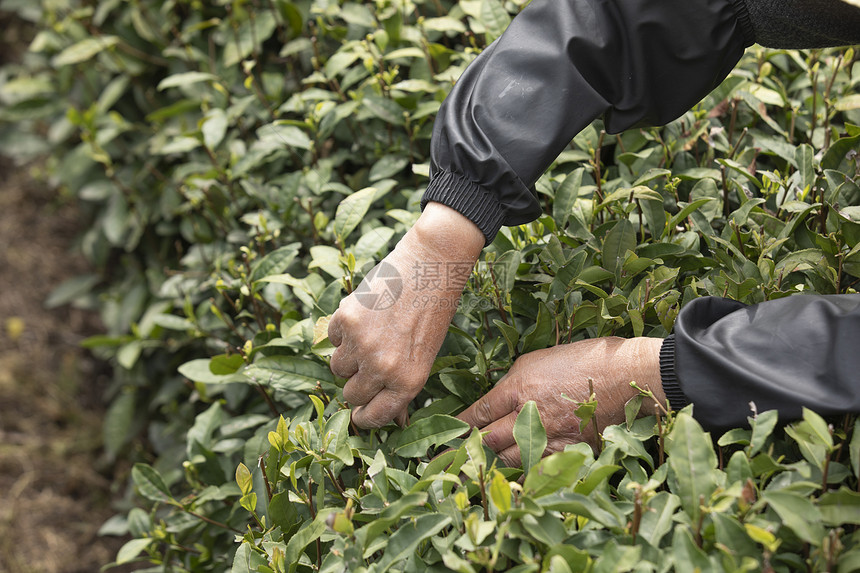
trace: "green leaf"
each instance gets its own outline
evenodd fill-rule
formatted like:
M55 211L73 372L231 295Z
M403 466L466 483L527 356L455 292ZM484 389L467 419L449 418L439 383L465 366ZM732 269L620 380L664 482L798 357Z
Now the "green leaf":
M261 143L264 143L277 149L282 147L293 148L308 150L311 146L311 141L307 134L301 129L293 125L286 125L278 121L261 127L257 130L257 135Z
M523 489L530 495L536 498L549 494L570 486L577 480L580 470L586 459L585 455L576 451L567 451L552 454L541 460L528 474L523 484Z
M212 357L209 363L209 368L212 373L217 376L227 376L236 373L244 364L244 358L239 354L235 354L229 355L224 354Z
M225 113L220 108L216 108L209 113L202 123L201 130L206 147L212 150L216 149L223 139L226 133L229 123Z
M334 233L343 240L355 229L364 217L369 209L375 197L377 190L372 187L368 187L352 194L342 200L337 209L334 224Z
M827 449L832 450L833 446L833 439L827 424L817 413L804 407L802 411L802 417L817 438Z
M80 275L66 280L57 287L53 289L44 304L46 308L52 309L67 304L92 293L93 288L101 279L96 275L88 274L86 275Z
M547 446L547 436L536 403L531 400L525 403L517 416L513 429L513 436L520 450L520 455L524 472L527 476L530 469L538 463L542 457Z
M555 332L555 318L545 303L541 302L538 307L538 316L535 324L527 330L523 337L523 345L522 352L525 353L549 347L553 344Z
M827 151L821 161L821 169L829 169L842 170L842 166L850 166L849 154L856 151L860 146L860 135L841 138L835 141Z
M752 430L752 434L750 440L750 448L749 457L751 458L757 454L765 444L767 439L772 433L778 421L778 410L770 410L765 412L758 414L754 420L750 418L750 423Z
M822 515L818 508L807 498L797 493L786 491L777 491L767 490L762 493L762 497L777 513L785 526L789 527L800 538L816 547L820 545L824 537L824 531L821 525Z
M700 208L707 203L715 200L712 198L707 197L695 200L685 206L676 214L670 219L666 226L662 236L665 237L671 233L679 223L686 219L689 215Z
M386 155L374 164L370 171L369 176L370 182L374 183L380 180L393 177L405 169L409 162L409 158L393 155Z
M188 86L197 83L207 81L217 81L219 78L215 74L193 71L175 74L167 77L158 84L157 90L162 91L173 87Z
M285 356L263 357L245 370L246 375L257 382L281 390L299 392L306 392L314 390L318 383L329 386L334 384L334 379L332 373L325 365L299 357Z
M240 463L237 468L235 474L236 481L243 495L247 495L252 491L253 487L252 475L249 469L244 463Z
M402 518L408 513L421 507L427 502L428 496L427 492L413 492L405 495L389 505L380 513L376 519L360 529L356 533L357 540L366 548L373 547L369 544L386 530Z
M673 517L680 504L680 500L677 495L662 491L654 495L647 503L647 509L643 507L643 512L639 530L640 535L655 547L659 547L663 537L676 526Z
M322 535L326 528L325 519L327 517L326 513L320 512L313 521L306 521L304 525L289 540L285 553L285 562L290 564L291 571L294 570L299 558L307 546Z
M855 478L860 478L860 417L855 422L853 431L849 446L850 462Z
M259 553L253 549L247 542L243 542L236 551L232 565L231 573L258 573L259 567L268 565L268 561Z
M242 496L239 501L239 505L247 511L254 514L257 504L258 499L256 492L251 492Z
M268 505L268 515L274 526L280 527L282 531L287 531L300 521L300 517L294 503L290 500L288 492L283 492L274 495Z
M616 278L620 272L621 266L625 260L627 251L634 251L637 243L635 226L628 220L624 219L616 224L607 234L603 243L603 267L610 272L616 273Z
M151 538L144 538L142 539L133 539L125 543L118 552L116 560L116 564L119 565L134 561L140 554L143 551L155 542L155 539Z
M426 418L422 418L403 430L394 448L394 452L403 457L420 457L426 455L428 448L440 445L460 436L469 430L469 424L451 416L440 414L435 414Z
M329 443L326 451L349 467L353 464L353 457L349 442L349 426L351 411L346 408L335 413L326 421L324 438Z
M693 573L699 571L711 571L710 562L706 553L695 544L691 533L688 527L680 526L675 528L672 543L672 557L675 566L674 570L680 573Z
M821 512L823 523L828 526L835 527L847 524L860 525L860 493L852 491L843 486L838 491L834 492L827 492L821 495L818 500L818 508Z
M496 506L501 514L507 513L511 507L511 500L512 496L510 484L503 474L497 470L493 470L489 490L489 496L494 505Z
M594 497L572 492L555 492L542 497L537 502L547 510L569 513L585 517L611 529L621 528L623 524L617 517L602 507L595 501Z
M153 468L147 464L137 463L132 470L132 479L140 494L144 497L150 500L160 502L165 502L173 499L169 490L160 474Z
M427 18L423 24L424 29L440 32L451 32L462 33L466 31L464 24L461 21L451 17L444 16L442 17Z
M801 191L814 186L816 175L814 167L814 150L810 144L803 144L797 147L795 156L800 176L800 185Z
M499 330L504 338L509 352L509 356L514 357L516 354L517 344L519 340L519 331L513 326L509 325L498 319L493 319L493 323Z
M500 36L511 22L511 18L499 0L481 0L481 23L485 26L486 32L487 42L490 43Z
M250 55L255 48L260 49L262 44L272 35L278 25L274 13L270 10L255 10L255 17L241 23L237 30L230 32L230 41L226 42L223 52L223 66L228 69L234 66Z
M760 551L750 537L736 515L714 512L710 514L715 526L716 541L729 548L736 556L742 556L757 557L760 553Z
M558 187L553 204L553 218L562 230L566 225L574 204L578 198L584 172L584 168L579 168L567 175L562 183Z
M178 372L183 376L194 382L210 384L224 384L236 382L247 382L247 377L239 373L227 375L221 375L214 372L210 365L210 359L196 359L183 364L178 368ZM216 365L215 370L219 369Z
M379 563L379 573L384 573L393 565L405 559L414 552L422 541L435 535L451 523L451 517L440 514L425 514L401 526L389 539L385 547L385 552Z
M277 249L268 254L254 264L249 277L250 282L254 282L270 276L284 273L295 258L298 253L299 245L295 243Z
M130 389L123 391L116 397L106 413L102 428L105 450L112 458L116 457L131 437L131 432L135 420L136 398L136 392Z
M110 35L100 35L102 36L86 38L66 48L51 60L54 67L61 67L85 62L103 51L116 45L121 41L118 37Z
M673 428L666 441L665 449L668 456L668 461L674 480L673 490L680 498L685 511L695 522L700 512L699 508L702 498L706 504L717 486L716 473L717 461L709 435L704 432L696 420L690 414L686 409L679 412L675 420Z
M186 452L190 460L195 454L202 453L200 449L211 450L212 446L213 436L217 429L222 426L224 420L225 414L222 409L220 402L214 402L210 407L196 416L192 425L188 430L186 436Z
M565 528L560 520L556 516L549 513L545 513L542 515L525 515L522 519L522 524L524 529L528 535L542 544L550 547L560 543L564 540L567 535Z
M371 230L362 235L356 243L353 248L356 259L371 258L375 258L387 246L395 233L394 229L386 227L380 227Z

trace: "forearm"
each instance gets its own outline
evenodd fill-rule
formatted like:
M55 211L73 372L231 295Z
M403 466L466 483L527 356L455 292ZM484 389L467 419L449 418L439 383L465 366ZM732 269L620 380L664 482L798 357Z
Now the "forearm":
M758 411L778 409L782 419L789 420L799 416L804 406L824 414L836 414L860 411L860 354L857 350L860 339L860 295L818 296L798 295L752 306L717 298L697 299L682 309L675 324L674 347L671 352L663 352L663 384L672 406L678 409L686 401L694 403L694 415L707 428L723 428L745 425L752 401Z

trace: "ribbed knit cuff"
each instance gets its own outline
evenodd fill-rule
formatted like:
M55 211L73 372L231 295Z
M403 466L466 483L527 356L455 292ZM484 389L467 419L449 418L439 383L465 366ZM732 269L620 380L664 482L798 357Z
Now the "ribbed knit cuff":
M438 202L454 209L476 224L485 236L486 245L490 244L503 224L505 213L496 196L483 187L455 173L443 171L435 174L422 197L421 206L422 210L429 201Z
M748 47L756 42L755 33L755 29L753 25L751 16L745 0L730 0L733 6L740 26L745 38L745 43Z
M662 343L660 351L660 370L663 389L665 395L670 405L673 410L679 410L689 404L690 402L681 389L675 371L675 335L671 334Z

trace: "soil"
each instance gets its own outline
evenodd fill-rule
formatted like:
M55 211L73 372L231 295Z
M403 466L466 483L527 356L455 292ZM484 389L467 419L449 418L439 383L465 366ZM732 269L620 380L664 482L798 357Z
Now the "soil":
M44 300L60 282L86 271L86 263L69 253L80 226L74 205L58 201L57 194L7 162L0 162L0 573L59 572L91 572L114 560L123 539L98 537L98 528L116 512L111 510L111 468L99 463L103 406L100 393L105 384L102 367L80 349L79 341L98 327L91 313L71 308L45 309Z

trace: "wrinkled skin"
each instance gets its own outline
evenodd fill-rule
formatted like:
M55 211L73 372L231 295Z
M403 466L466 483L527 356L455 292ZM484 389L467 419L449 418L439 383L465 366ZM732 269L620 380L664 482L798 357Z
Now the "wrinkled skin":
M579 421L574 412L577 406L561 394L579 403L589 399L589 377L592 381L597 403L596 417L599 430L624 421L624 404L639 392L629 385L634 380L641 387L650 389L660 403L665 404L659 369L659 351L663 339L645 338L626 339L612 337L587 340L532 352L521 356L493 389L457 417L489 434L484 437L485 444L498 454L506 466L520 466L520 453L513 436L513 429L517 414L527 401L535 401L547 434L548 445L544 455L563 450L565 445L584 441L592 445L596 444L595 428L592 422L580 434Z
M473 223L455 211L438 203L429 203L414 226L383 261L389 278L393 267L402 279L402 291L395 302L374 307L354 292L343 300L329 323L329 339L336 348L330 364L333 373L348 380L343 390L344 398L354 407L352 419L357 426L365 428L379 427L396 418L401 423L405 420L407 405L424 386L445 336L469 273L457 274L456 280L446 276L437 284L420 286L415 274L431 265L444 265L454 262L469 270L475 263L484 245L484 236ZM368 272L367 283L356 290L376 294L385 291L386 283L381 271L375 276Z

